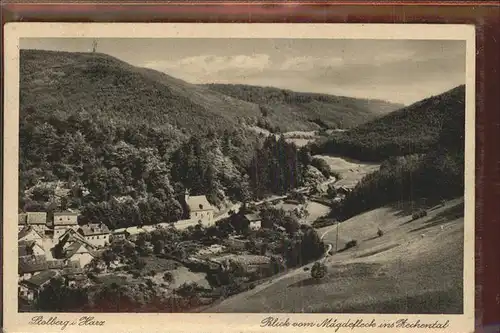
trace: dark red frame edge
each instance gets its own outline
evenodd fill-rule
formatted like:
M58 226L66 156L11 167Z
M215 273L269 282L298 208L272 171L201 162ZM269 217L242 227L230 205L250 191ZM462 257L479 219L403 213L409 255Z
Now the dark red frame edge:
M2 27L9 22L199 22L222 23L262 23L266 22L293 23L439 23L472 24L476 26L476 199L476 301L476 332L500 332L500 243L497 239L500 234L500 152L496 145L500 140L500 5L472 3L462 3L433 5L426 3L364 3L304 4L262 3L258 4L242 3L235 4L197 3L146 4L77 4L73 3L43 4L5 4L1 6L2 18ZM3 58L3 37L2 39L2 60ZM3 88L2 90L2 111L3 109Z

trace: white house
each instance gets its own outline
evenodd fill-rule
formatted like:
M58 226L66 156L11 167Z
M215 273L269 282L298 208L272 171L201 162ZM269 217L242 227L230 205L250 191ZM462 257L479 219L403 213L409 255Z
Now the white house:
M54 232L54 240L60 239L58 238L65 233L67 229L74 229L74 230L78 229L78 213L69 211L63 212L57 212L53 214L53 220L52 225Z
M79 262L80 267L84 268L88 264L90 263L95 256L94 249L87 244L79 241L75 241L66 248L64 252L64 256L68 261L75 262Z
M35 241L39 246L43 248L43 236L31 226L25 226L18 234L18 241Z
M205 195L195 196L191 196L186 191L185 200L186 204L189 210L189 219L195 221L196 223L201 222L205 226L209 226L214 224L214 209L207 199Z
M88 224L80 227L77 232L83 236L86 241L98 247L102 247L109 244L110 236L110 231L106 225L102 223L97 224Z

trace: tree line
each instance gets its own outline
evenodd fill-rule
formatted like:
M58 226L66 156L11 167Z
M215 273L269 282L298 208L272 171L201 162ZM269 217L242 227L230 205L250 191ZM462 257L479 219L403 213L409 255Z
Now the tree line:
M194 135L184 134L179 135L179 131L132 123L115 123L106 116L82 111L65 117L55 114L42 114L34 108L24 109L20 121L20 187L19 198L21 211L43 211L72 208L81 210L81 223L100 221L112 228L116 228L176 221L185 213L182 200L186 189L193 195L206 195L210 202L216 206L226 200L243 201L275 193L284 193L303 184L305 167L311 163L310 153L286 142L283 137L260 139L239 128L222 130L209 129L204 133ZM55 184L61 180L66 194L59 194Z

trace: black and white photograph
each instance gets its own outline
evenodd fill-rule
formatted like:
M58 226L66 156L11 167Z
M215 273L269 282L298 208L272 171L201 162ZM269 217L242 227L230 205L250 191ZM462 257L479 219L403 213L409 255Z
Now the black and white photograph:
M18 127L17 200L17 312L22 313L233 313L457 315L465 314L465 264L464 243L473 222L466 219L466 130L467 58L466 39L295 38L261 37L202 38L182 37L149 38L125 36L119 37L20 37L18 60Z

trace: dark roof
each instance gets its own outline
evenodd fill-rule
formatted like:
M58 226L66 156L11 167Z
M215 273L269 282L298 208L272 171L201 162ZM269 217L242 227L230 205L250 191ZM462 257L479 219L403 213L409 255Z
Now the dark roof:
M93 251L93 247L89 247L86 243L78 241L75 241L75 242L68 246L68 247L65 251L65 256L66 258L70 258L79 250L81 246L84 246L91 255L95 257L96 253L97 252Z
M68 242L79 242L86 245L86 246L90 248L94 248L95 246L90 243L86 240L84 238L81 234L77 232L72 229L68 229L59 239L59 244L63 245L64 244Z
M67 267L63 269L61 273L63 275L73 275L82 274L84 273L83 269L79 267L77 268L69 267Z
M18 234L18 239L20 239L24 237L30 233L32 231L36 233L36 234L42 238L42 235L41 235L34 229L30 226L25 226Z
M48 268L47 260L45 255L36 255L32 256L28 256L20 257L19 258L18 272L21 274L47 270Z
M79 231L85 236L95 235L106 234L110 233L110 231L106 225L101 223L102 224L88 224L83 226L79 228Z
M47 264L49 269L63 269L65 266L65 264L63 260L50 260L46 262L48 263Z
M24 281L22 281L22 283L29 287L35 288L39 288L48 282L53 278L58 275L58 273L50 270L47 270L35 275L29 279Z
M39 225L41 224L45 225L47 222L47 213L45 212L28 212L26 213L27 217L27 224L35 224Z
M20 256L24 256L31 255L31 251L29 251L27 250L33 248L36 244L37 243L33 240L27 241L28 240L23 240L18 242L18 255Z
M261 217L257 214L245 214L244 216L248 221L253 222L260 221L261 219Z

